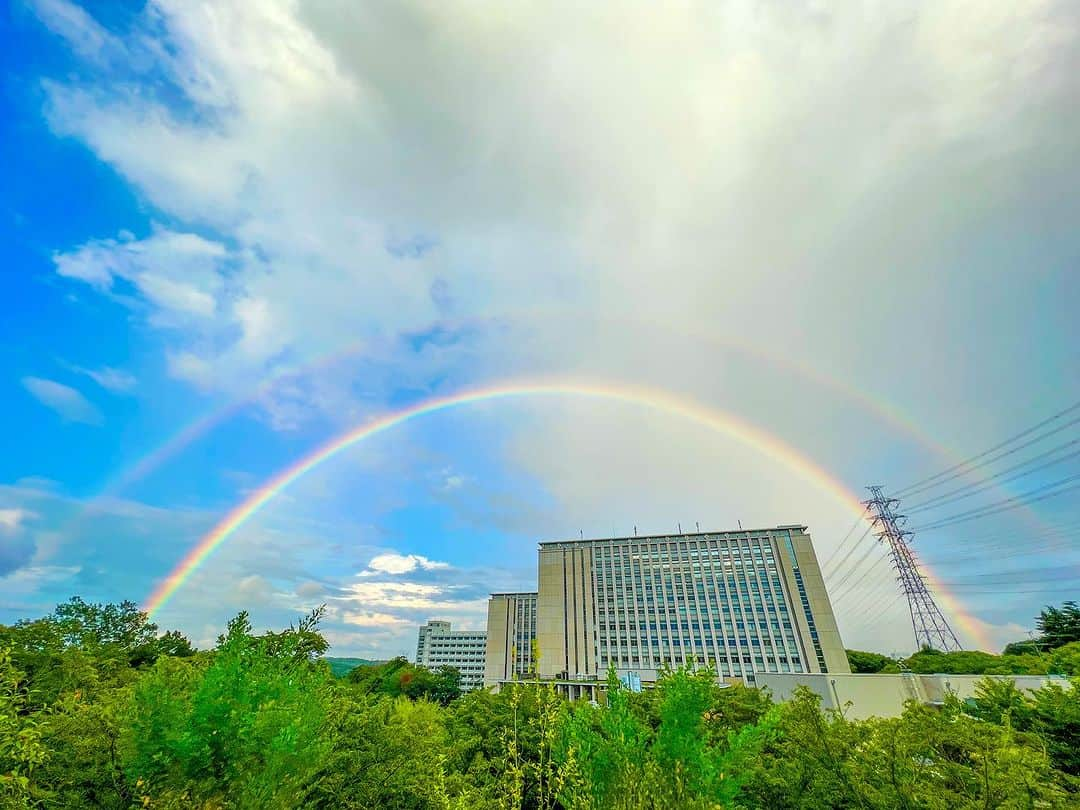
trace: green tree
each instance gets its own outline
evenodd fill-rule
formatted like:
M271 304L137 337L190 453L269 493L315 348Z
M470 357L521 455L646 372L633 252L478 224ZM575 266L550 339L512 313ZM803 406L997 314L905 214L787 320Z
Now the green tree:
M613 672L609 672L606 707L576 704L566 720L559 756L563 766L559 798L567 808L708 807L729 806L739 796L749 763L775 732L776 712L770 709L755 723L743 725L737 732L727 728L724 734L710 733L709 723L720 723L719 716L710 713L716 702L715 674L707 669L695 672L684 669L664 674L655 688L656 728L634 709L635 696L622 688Z
M34 799L41 796L42 792L35 782L35 772L48 760L49 752L42 740L39 718L29 712L24 674L13 665L10 649L0 648L0 808L28 808Z
M894 662L887 656L877 653L854 650L846 650L847 657L852 673L880 673L888 666Z
M1080 677L1072 679L1071 683L1050 683L1032 692L1030 727L1045 743L1054 765L1060 770L1075 777L1080 775Z
M1040 645L1045 649L1053 649L1069 643L1080 641L1080 608L1075 601L1066 601L1060 609L1048 606L1042 611L1036 621L1036 627L1041 632Z
M326 745L320 754L296 806L315 808L397 808L413 810L446 807L450 801L444 764L449 743L438 705L423 700L413 701L403 697L394 698L378 695L361 695L350 689L335 688L326 719L325 733Z
M246 612L232 620L205 667L164 658L135 687L132 699L128 771L147 797L188 796L191 801L219 801L242 808L298 806L313 773L317 771L328 746L322 732L332 678L327 667L311 660L312 639L322 611L315 611L295 628L280 634L253 636Z
M382 694L393 697L404 696L416 700L425 698L446 706L461 695L461 674L455 667L443 666L433 671L421 666L412 664L405 657L397 657L385 663L354 667L346 677L347 681L356 685L366 694Z

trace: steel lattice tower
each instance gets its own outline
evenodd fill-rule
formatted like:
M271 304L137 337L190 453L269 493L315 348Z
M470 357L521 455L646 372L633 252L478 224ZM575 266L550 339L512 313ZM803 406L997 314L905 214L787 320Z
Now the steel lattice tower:
M893 511L900 501L883 495L882 486L869 486L871 498L864 502L873 515L877 538L887 545L901 590L907 599L916 640L920 648L927 647L948 651L960 650L961 646L955 634L929 592L916 557L909 544L914 534L901 528L906 521L904 516Z

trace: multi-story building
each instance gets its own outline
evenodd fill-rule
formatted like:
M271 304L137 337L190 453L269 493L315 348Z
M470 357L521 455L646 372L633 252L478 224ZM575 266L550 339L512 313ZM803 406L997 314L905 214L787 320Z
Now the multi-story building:
M601 679L611 665L622 675L633 673L644 682L654 681L663 667L711 665L722 679L755 682L755 673L849 673L846 656L810 537L803 525L765 529L603 539L541 542L539 552L536 630L540 678L577 682ZM493 639L487 655L497 660L504 635ZM489 668L487 683L503 678Z
M488 604L487 645L484 683L489 686L503 681L523 678L536 675L536 622L538 593L534 592L519 593L491 593Z
M486 642L487 635L486 631L452 631L450 622L433 620L419 628L416 658L416 664L432 669L447 666L455 667L460 672L462 689L466 691L483 686L484 677Z

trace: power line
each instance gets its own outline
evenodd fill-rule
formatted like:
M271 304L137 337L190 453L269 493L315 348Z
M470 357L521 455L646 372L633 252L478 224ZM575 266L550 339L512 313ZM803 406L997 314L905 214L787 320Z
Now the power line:
M1069 407L982 452L929 477L923 479L897 491L895 495L910 495L928 488L931 483L936 486L970 471L972 463L996 452L1054 422L1080 408L1080 401ZM1080 421L1079 417L999 456L984 463L989 463L1049 436L1059 432ZM962 471L948 478L944 477L958 470Z
M821 569L824 570L836 556L844 546L847 541L852 535L862 520L866 513L865 507L863 511L859 516L829 557L826 561L821 564Z
M867 547L866 551L858 560L833 586L836 589L838 589L853 576L872 554L878 548L877 544L873 543Z
M867 537L871 530L872 526L868 524L864 531L847 552L840 560L836 562L828 572L824 574L825 578L830 578L836 575L851 556L855 550L859 548L859 544Z
M977 545L981 548L990 548L1012 546L1018 543L1042 539L1056 539L1062 537L1070 536L1080 529L1080 523L1073 523L1048 528L1041 532L1014 531L987 535L978 535L971 537L953 537L950 541L950 546L964 546Z
M987 572L963 579L940 583L946 587L979 585L980 586L1022 584L1026 584L1030 582L1054 582L1064 580L1080 581L1080 565L1073 566L1060 566L1020 569L1009 571Z
M1075 489L1077 485L1053 489L1080 479L1080 472L1060 480L1044 485L1015 497L996 502L943 518L934 523L920 527L920 531L925 531L942 528L1011 510L1050 498Z
M1080 455L1080 450L1075 451L1013 475L1003 478L999 476L1030 464L1064 448L1080 444L1079 438L1065 444L1052 448L1048 451L1004 470L985 479L985 483L974 483L947 492L916 505L906 510L908 514L912 514L939 507L952 502L965 499L1000 484L1026 476Z
M992 559L996 561L1024 557L1056 551L1071 549L1078 550L1076 543L1067 539L1063 539L1053 543L1030 546L1010 554L995 554ZM924 557L925 562L933 567L944 566L960 563L969 563L987 558L986 551L991 551L1002 546L987 546L978 552L961 555L955 555L943 557Z
M857 586L863 582L872 572L880 568L881 564L889 561L889 556L886 554L881 557L868 569L865 572L862 579L849 583L847 587L843 589L843 592L838 592L830 598L833 604L837 604L849 595L857 590Z

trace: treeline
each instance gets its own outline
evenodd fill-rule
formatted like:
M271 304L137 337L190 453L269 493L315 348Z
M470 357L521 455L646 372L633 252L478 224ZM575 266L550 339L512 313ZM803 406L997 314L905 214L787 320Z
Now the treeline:
M858 673L896 673L904 670L924 674L942 673L949 674L1004 675L1016 674L1080 676L1080 608L1075 601L1067 601L1060 607L1047 606L1036 619L1037 637L1008 644L999 655L978 651L945 652L925 648L906 658L894 659L878 653L848 650L847 655L852 671Z
M245 613L232 620L211 651L195 651L179 633L163 633L130 603L101 606L73 600L40 619L0 628L0 808L514 808L865 808L1064 808L1080 806L1080 699L1067 681L1023 695L988 680L968 705L951 699L941 708L910 704L901 718L854 721L821 707L807 690L776 706L763 691L738 686L720 688L709 671L669 672L654 689L632 694L610 679L606 704L567 703L545 686L519 684L497 695L483 691L457 696L456 672L430 672L400 659L335 678L323 656L328 646L318 630L319 611L281 632L256 634Z

